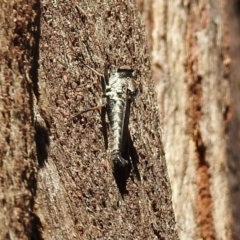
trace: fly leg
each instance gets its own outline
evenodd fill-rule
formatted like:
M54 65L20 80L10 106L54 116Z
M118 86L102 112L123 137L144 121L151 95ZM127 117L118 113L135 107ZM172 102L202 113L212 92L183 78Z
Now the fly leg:
M97 106L87 109L80 111L80 113L79 113L72 118L74 119L79 118L82 114L90 111L99 110L107 106L105 105L107 104L102 104L98 106Z

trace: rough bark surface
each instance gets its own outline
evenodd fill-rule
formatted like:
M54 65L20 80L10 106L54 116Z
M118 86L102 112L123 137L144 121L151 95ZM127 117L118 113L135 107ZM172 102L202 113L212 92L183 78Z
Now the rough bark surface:
M239 76L238 72L239 60L239 21L239 1L168 1L153 0L147 3L138 1L146 21L151 56L153 75L157 87L161 127L163 132L162 138L170 181L172 189L172 198L178 231L180 239L239 239L239 205L237 201L239 197L239 133ZM230 72L230 66L234 71Z
M33 91L36 85L37 55L38 43L37 39L38 27L38 16L35 10L39 8L37 1L4 1L0 0L0 67L1 65L0 75L0 175L0 239L30 239L32 235L32 230L37 233L32 227L37 225L37 218L33 213L34 203L34 199L36 192L36 168L35 147L33 117Z
M39 87L41 92L35 113L36 121L36 136L38 151L39 168L38 177L38 194L36 211L41 221L43 239L178 239L176 231L171 199L171 190L166 170L166 166L160 138L159 120L149 62L146 45L145 30L140 18L140 14L133 1L90 1L86 0L78 1L53 1L43 0L41 7L41 29ZM111 165L109 161L109 152L106 148L110 131L105 129L104 119L98 111L87 113L75 121L74 117L81 110L98 105L102 93L101 86L101 78L93 71L89 69L87 65L103 74L105 64L109 65L112 71L121 66L126 65L138 70L139 94L132 106L129 126L136 157L135 167L131 170L125 180L125 189L119 188L112 173Z
M227 153L229 172L230 201L231 205L231 211L233 218L231 227L233 239L239 239L240 233L240 209L239 205L240 193L240 149L240 105L240 75L239 71L240 61L240 57L239 53L240 49L240 25L239 21L240 13L240 2L236 0L233 0L226 3L226 27L228 35L226 41L229 52L229 57L225 63L228 67L228 72L230 80L231 102L229 103L228 110L226 116L226 124L227 146Z
M179 239L239 239L240 233L239 189L240 177L239 127L240 123L239 46L240 31L239 18L239 0L225 1L172 1L138 1L139 8L131 1L70 1L42 1L41 6L38 1L0 1L1 6L0 23L0 162L0 239ZM139 94L131 108L130 131L134 152L133 166L121 180L113 175L109 159L110 131L108 121L97 111L74 118L81 110L98 105L102 94L101 78L96 71L103 73L106 63L112 72L121 66L126 65L138 70ZM160 117L160 126L155 100L146 40L148 40L154 81L157 87ZM37 73L40 9L41 7L41 34L39 79ZM139 9L146 22L147 36L139 14ZM36 154L38 161L38 174L36 175ZM168 175L166 171L165 155L167 163ZM176 219L175 223L171 199ZM169 183L168 174L170 179L172 190ZM161 139L164 146L164 156Z

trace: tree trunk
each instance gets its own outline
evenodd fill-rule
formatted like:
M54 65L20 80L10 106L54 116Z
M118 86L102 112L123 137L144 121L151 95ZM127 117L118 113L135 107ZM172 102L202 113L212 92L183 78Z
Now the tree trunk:
M38 1L1 2L0 34L1 76L1 135L0 139L1 149L1 186L0 239L179 239L238 239L240 235L239 187L240 177L239 126L240 122L239 75L239 4L237 0L227 1L138 1L140 11L146 23L147 36L137 8L133 1L72 1L71 5L65 2L44 0L41 7L41 35L39 80L37 72L39 29L39 14L40 5ZM112 73L120 66L127 65L138 71L138 96L132 105L129 125L131 154L129 167L123 176L113 175L110 160L111 132L108 121L99 110L76 117L81 110L98 105L98 101L102 96L101 79L106 63ZM158 98L160 118L155 105L154 88L152 80L146 42L148 41L152 70ZM38 160L38 174L36 179L36 171L35 154Z
M175 227L175 223L171 200L171 192L161 142L161 135L153 85L147 51L144 26L141 22L139 13L133 1L74 1L70 4L63 1L50 1L44 0L42 4L39 83L41 94L35 111L39 167L38 178L38 205L36 211L41 220L42 228L42 238L48 239L178 239ZM84 114L77 118L74 118L81 110L98 105L98 100L102 97L101 80L96 71L102 74L106 63L112 72L125 64L138 71L138 85L139 93L131 108L129 128L133 146L129 146L132 150L132 166L124 176L113 175L109 155L110 137L111 133L107 119L97 111Z
M162 137L168 172L171 184L173 205L178 232L180 239L239 239L240 234L239 187L239 152L239 102L239 25L237 18L239 18L239 1L167 1L153 0L147 3L140 2L141 10L146 21L151 57L153 75L158 95L161 127L163 132Z
M33 231L37 234L37 229L33 229L37 224L37 216L33 215L34 199L36 192L36 168L35 147L33 117L33 93L37 88L37 58L39 22L37 12L39 5L35 0L30 1L0 1L0 64L1 68L0 73L0 163L0 229L0 239L30 239Z

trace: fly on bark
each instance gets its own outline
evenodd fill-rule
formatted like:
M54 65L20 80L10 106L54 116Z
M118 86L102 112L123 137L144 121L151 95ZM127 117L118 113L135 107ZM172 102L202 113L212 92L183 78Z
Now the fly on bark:
M128 127L129 121L130 110L130 106L136 97L138 92L137 87L138 85L136 80L137 78L136 72L132 69L126 68L125 67L117 69L117 71L109 76L106 68L103 78L103 104L99 106L82 111L76 116L78 116L85 112L97 109L104 108L107 113L111 128L111 133L110 150L112 166L113 168L114 176L117 177L118 171L125 172L125 174L129 166L134 168L138 178L139 178L139 174L137 170L136 165L138 161L138 157L131 138ZM88 66L87 67L94 71L99 75L103 76L98 73L93 69Z

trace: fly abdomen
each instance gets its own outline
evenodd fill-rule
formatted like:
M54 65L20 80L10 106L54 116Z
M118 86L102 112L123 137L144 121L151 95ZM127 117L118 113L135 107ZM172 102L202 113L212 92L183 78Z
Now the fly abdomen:
M111 153L114 154L119 152L120 154L122 151L122 137L123 139L122 133L122 129L124 118L124 100L123 102L120 98L119 100L109 100L109 105L108 114L112 132L112 142Z
M125 149L126 151L127 138L126 131L128 131L128 124L130 109L130 104L133 99L135 95L136 90L134 80L136 76L135 72L130 69L118 69L117 73L112 74L108 80L105 91L104 95L107 100L107 107L108 117L110 122L112 135L111 148L111 159L114 167L124 167L130 162L125 159L121 156L126 155Z

